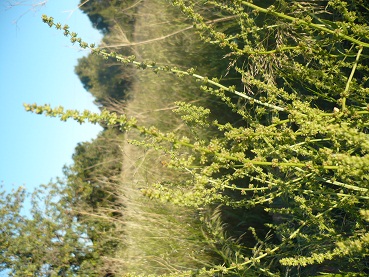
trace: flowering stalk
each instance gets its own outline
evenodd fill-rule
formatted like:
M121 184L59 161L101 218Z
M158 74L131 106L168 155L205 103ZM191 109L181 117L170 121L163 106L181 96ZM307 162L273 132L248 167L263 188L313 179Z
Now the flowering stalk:
M120 62L124 64L131 64L143 69L149 68L156 72L160 71L164 71L174 73L180 76L191 76L198 80L200 80L205 84L209 84L218 88L224 91L232 93L245 99L250 102L278 111L285 111L285 108L281 107L268 103L259 100L249 96L242 92L238 91L232 86L228 87L220 84L216 78L209 79L208 77L203 76L194 73L194 69L192 68L186 71L179 69L175 67L163 66L156 65L156 62L142 62L136 61L136 57L134 56L125 57L120 55L115 52L107 52L103 50L96 48L94 44L89 44L81 40L81 38L77 37L77 34L69 31L69 26L67 25L62 26L60 23L54 23L53 18L43 15L42 20L51 27L55 26L54 27L59 30L64 30L64 35L69 36L72 43L78 42L81 48L86 49L90 49L94 53L98 54L107 59L109 58L113 58Z
M294 167L310 169L339 170L341 166L335 165L312 165L309 161L308 163L290 162L262 161L250 159L242 158L224 153L220 152L215 152L211 149L194 144L187 141L176 138L167 134L163 134L155 128L147 128L136 124L136 120L133 118L128 118L124 115L120 115L104 110L100 114L91 112L87 110L81 113L77 110L64 110L61 106L53 109L48 105L40 106L36 104L24 104L25 110L31 112L38 114L44 114L51 117L59 117L63 122L70 118L80 123L90 122L90 123L94 124L98 123L109 126L114 126L118 127L122 130L136 129L142 134L159 138L163 141L167 141L175 144L193 149L201 153L211 154L219 158L219 159L237 162L244 165L265 166L278 167L276 166L285 167Z

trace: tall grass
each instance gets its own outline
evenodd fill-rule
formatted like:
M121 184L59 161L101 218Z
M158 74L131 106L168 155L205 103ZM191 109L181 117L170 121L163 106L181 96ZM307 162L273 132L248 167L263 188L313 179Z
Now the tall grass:
M139 147L131 143L127 143L122 146L124 153L122 181L122 188L126 206L124 214L125 218L125 233L126 247L119 254L124 262L124 273L151 274L178 273L189 270L195 270L211 263L215 255L213 249L207 244L201 225L200 218L203 212L192 208L185 208L149 199L140 192L150 184L166 180L170 181L189 178L185 173L182 177L166 168L167 154L163 152ZM180 12L165 1L145 1L140 5L136 19L133 48L134 53L142 60L152 60L174 66L184 67L199 63L201 67L205 64L205 54L215 55L206 52L192 28L188 28L185 18ZM174 75L137 70L136 79L123 110L129 116L134 116L143 126L155 126L161 130L184 135L191 131L173 111L177 106L175 101L184 101L201 104L214 100L204 96L195 81L181 79ZM134 141L140 138L132 132L126 134L126 141ZM221 59L221 54L214 58ZM206 67L210 72L213 68Z

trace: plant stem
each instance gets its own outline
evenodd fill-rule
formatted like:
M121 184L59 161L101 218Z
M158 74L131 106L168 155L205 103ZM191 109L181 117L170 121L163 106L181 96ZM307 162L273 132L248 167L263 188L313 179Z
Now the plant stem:
M364 47L360 46L354 64L347 82L346 85L345 89L342 95L343 95L342 102L342 110L343 112L346 108L346 101L349 88L351 82L353 78L353 76L356 70L360 56L363 50L363 48Z
M338 170L341 166L333 165L315 165L307 163L289 162L274 162L262 161L247 159L241 159L230 154L219 152L215 152L210 149L188 142L178 139L171 138L166 135L161 133L155 129L147 128L136 124L134 119L129 119L124 116L119 116L106 110L102 111L101 114L93 113L88 111L80 112L77 110L64 110L59 108L51 109L50 105L39 106L35 104L32 105L24 104L26 111L34 112L38 114L44 113L47 116L58 117L65 121L66 119L71 118L81 123L85 122L87 120L92 124L108 122L108 125L113 126L119 126L126 129L132 128L138 130L141 134L159 138L162 140L193 149L198 152L215 156L223 160L233 161L245 166L249 165L254 166L291 167L330 170Z
M333 35L349 41L353 43L362 47L369 48L369 43L363 42L352 37L341 33L336 30L332 30L322 26L321 24L317 24L305 21L306 20L296 18L282 13L280 13L270 9L263 8L249 2L243 1L242 0L242 4L251 8L257 11L267 14L271 14L275 16L289 21L295 23L313 28Z

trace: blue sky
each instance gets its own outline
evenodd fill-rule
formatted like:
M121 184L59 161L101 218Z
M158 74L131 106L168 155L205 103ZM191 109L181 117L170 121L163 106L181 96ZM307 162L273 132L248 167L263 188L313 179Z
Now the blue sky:
M74 67L77 63L77 59L89 53L80 51L77 47L70 44L68 38L64 37L62 32L50 28L40 20L42 13L54 17L55 21L70 25L70 30L78 33L86 42L99 44L101 36L97 30L93 29L88 17L77 8L79 1L75 0L48 0L44 6L36 6L42 0L8 1L0 0L0 29L1 35L0 46L0 126L1 130L0 143L0 183L8 190L19 186L23 186L30 191L41 184L47 184L50 180L62 175L62 167L66 164L71 164L71 157L78 142L87 141L96 137L101 127L89 124L81 125L75 122L62 122L54 118L50 118L25 112L22 103L50 104L54 106L61 105L69 109L90 110L98 112L91 95L84 90L78 78L74 73ZM17 4L10 8L11 3Z

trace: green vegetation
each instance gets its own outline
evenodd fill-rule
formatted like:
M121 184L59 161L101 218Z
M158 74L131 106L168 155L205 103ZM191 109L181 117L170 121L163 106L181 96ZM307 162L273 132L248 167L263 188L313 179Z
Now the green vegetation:
M4 228L1 234L2 268L11 269L13 276L340 276L367 276L369 247L369 160L368 109L369 5L364 1L331 0L327 1L194 1L117 1L105 2L89 0L80 7L106 36L99 48L85 42L65 26L54 22L52 17L42 16L45 23L62 31L71 41L91 50L91 55L79 61L76 72L84 85L96 98L102 110L99 114L83 111L65 111L62 107L52 108L47 105L25 104L25 110L48 116L100 124L105 128L96 140L78 145L73 158L75 164L65 169L64 178L35 194L31 219L20 216L20 208L25 196L22 189L2 197L0 209ZM48 194L42 208L38 207L37 196Z

